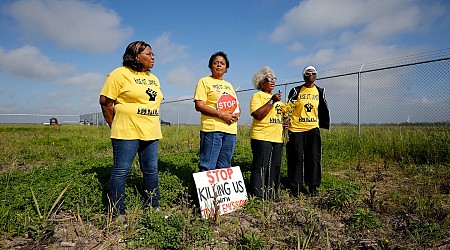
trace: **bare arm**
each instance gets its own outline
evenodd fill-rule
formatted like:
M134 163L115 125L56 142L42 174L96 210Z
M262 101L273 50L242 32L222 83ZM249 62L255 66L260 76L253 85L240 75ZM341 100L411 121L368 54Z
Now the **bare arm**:
M108 124L111 127L114 116L114 104L115 100L113 100L105 96L101 95L100 94L99 102L101 106L103 115L105 120Z
M237 121L238 119L239 114L233 114L229 112L225 112L219 111L208 106L207 106L205 101L197 100L195 100L195 109L200 112L204 115L206 115L219 118L223 120L227 123L230 124L233 122Z

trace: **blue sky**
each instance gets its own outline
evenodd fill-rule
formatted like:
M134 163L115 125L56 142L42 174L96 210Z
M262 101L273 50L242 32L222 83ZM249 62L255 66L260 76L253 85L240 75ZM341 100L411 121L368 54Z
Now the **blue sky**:
M251 77L260 66L269 65L275 70L279 83L300 80L303 67L314 64L319 73L361 64L448 48L450 40L450 3L446 0L427 1L409 0L299 0L193 1L116 1L96 0L84 1L56 0L2 0L0 6L0 114L82 114L100 111L98 103L99 92L106 76L113 69L121 65L123 52L129 43L136 40L143 40L151 44L156 55L156 62L152 72L159 77L166 102L191 97L198 79L210 73L207 65L210 55L217 51L224 51L229 55L230 67L225 79L241 90L252 88ZM191 101L176 104L163 106L161 117L174 123L181 118L185 122L198 121ZM240 100L243 107L243 114L248 116L248 95Z

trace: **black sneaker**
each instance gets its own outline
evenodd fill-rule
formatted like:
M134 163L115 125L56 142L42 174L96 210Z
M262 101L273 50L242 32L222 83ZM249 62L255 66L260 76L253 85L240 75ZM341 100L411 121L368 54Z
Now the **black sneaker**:
M309 187L309 194L311 197L318 196L318 192L316 188L317 187Z

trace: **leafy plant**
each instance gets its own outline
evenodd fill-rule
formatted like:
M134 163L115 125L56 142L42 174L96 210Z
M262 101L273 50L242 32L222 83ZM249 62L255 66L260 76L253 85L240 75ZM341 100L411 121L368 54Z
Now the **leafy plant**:
M243 249L249 250L260 249L264 249L265 245L265 241L263 237L262 237L256 233L255 232L245 233L242 232L242 237L239 243L240 248Z
M329 190L327 190L328 196L325 201L324 204L327 209L334 210L342 210L351 208L352 205L356 202L357 198L357 194L358 194L354 187L350 186L339 186L333 188Z
M350 228L357 230L364 229L372 229L380 226L382 224L381 223L377 218L375 214L375 213L370 210L363 208L357 208L349 220Z
M144 214L139 224L142 228L136 236L133 236L134 247L154 247L160 249L182 249L191 246L201 246L212 239L212 233L206 221L202 220L197 217L188 219L182 214L174 214L170 216L166 216L164 213L149 211L148 213Z
M423 220L419 220L419 221L412 222L410 226L409 227L408 231L412 239L416 242L421 246L426 247L430 247L433 240L437 239L441 239L445 234L443 230L439 224L434 222L431 222Z

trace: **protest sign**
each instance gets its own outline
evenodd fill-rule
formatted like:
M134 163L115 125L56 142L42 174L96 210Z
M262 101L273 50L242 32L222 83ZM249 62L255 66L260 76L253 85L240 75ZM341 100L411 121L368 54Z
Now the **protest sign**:
M229 94L222 94L217 101L217 110L222 111L226 111L232 113L237 109L238 105L237 99L233 96Z
M220 215L232 212L245 205L247 201L247 194L240 167L237 166L228 168L212 170L203 172L194 173L193 175L197 191L202 217L207 218L216 214Z

